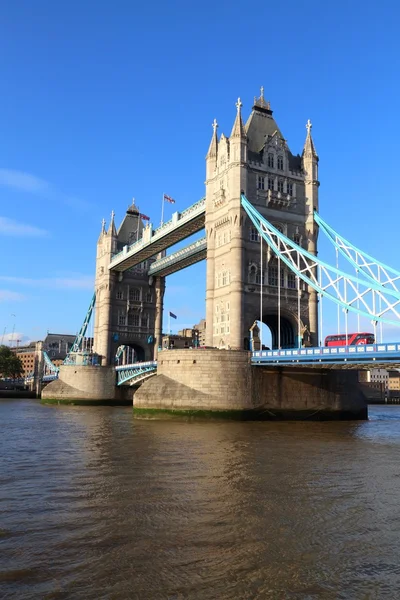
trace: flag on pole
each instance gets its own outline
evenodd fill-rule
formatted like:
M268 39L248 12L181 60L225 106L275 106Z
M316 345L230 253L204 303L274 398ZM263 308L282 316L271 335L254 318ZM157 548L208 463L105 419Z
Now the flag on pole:
M163 197L164 201L166 201L172 204L176 203L175 202L175 200L171 197L164 193Z
M177 316L173 313L170 311L169 314L169 316L173 318L173 319L177 319Z
M150 221L150 217L149 217L144 214L140 213L140 215L139 215L141 219L146 221Z

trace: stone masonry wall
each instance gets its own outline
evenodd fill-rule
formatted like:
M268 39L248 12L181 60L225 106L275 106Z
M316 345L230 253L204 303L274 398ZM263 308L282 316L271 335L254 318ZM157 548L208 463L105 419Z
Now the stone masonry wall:
M59 378L46 386L42 392L42 399L69 400L114 400L116 392L116 377L114 367L102 367L62 365L60 368Z
M142 384L134 395L134 408L158 410L239 411L252 412L260 418L290 418L294 416L302 418L311 418L314 414L326 418L367 418L365 398L358 383L358 371L347 371L320 369L272 368L251 366L249 353L243 351L213 350L167 350L159 354L157 375Z

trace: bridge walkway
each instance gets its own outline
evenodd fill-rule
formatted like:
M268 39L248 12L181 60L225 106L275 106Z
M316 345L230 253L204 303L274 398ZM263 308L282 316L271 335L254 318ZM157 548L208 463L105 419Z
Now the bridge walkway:
M204 229L205 223L205 198L203 198L184 211L174 213L170 221L153 230L151 224L144 230L142 238L133 244L124 247L123 250L115 255L109 265L110 270L123 272L181 241L195 233Z

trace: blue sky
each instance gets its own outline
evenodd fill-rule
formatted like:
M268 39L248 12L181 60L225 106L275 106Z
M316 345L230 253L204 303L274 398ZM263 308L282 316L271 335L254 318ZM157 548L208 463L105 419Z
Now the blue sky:
M279 125L294 153L302 152L307 118L313 121L313 134L320 160L320 211L324 218L357 245L399 269L397 152L400 124L398 113L400 43L398 33L399 8L394 1L321 3L314 0L251 4L236 1L202 2L195 5L182 1L143 3L119 0L52 2L48 0L23 0L3 4L0 31L1 76L0 153L0 334L14 330L21 339L42 339L46 331L75 333L81 324L92 294L96 243L102 219L115 210L118 222L134 196L141 210L159 224L163 191L177 199L176 209L183 209L204 195L205 159L215 116L220 124L219 131L230 135L237 96L241 96L245 118L250 112L253 98L263 84ZM204 315L205 263L168 278L165 307L179 316L176 328L193 324Z

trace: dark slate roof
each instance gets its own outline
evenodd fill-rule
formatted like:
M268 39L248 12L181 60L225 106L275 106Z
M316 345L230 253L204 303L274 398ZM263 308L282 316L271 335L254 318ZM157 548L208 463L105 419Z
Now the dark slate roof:
M284 139L282 134L272 115L272 110L266 110L255 105L245 126L246 131L248 138L248 150L255 153L259 153L263 148L268 135L272 136L276 131L281 139Z

